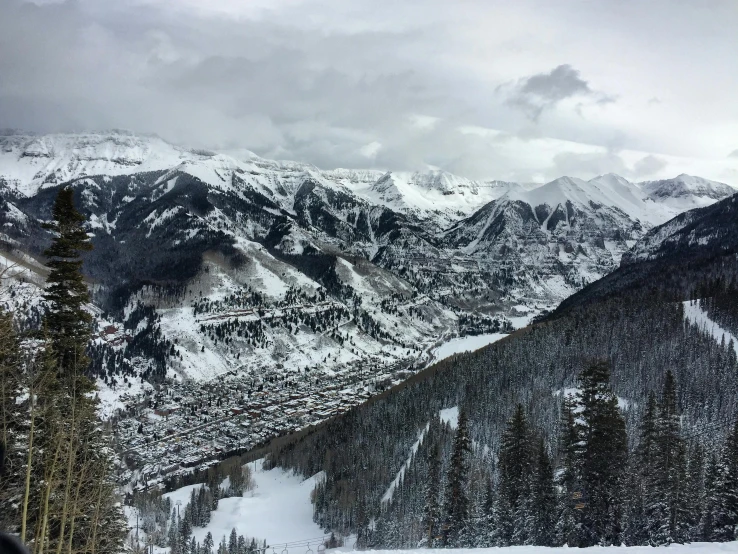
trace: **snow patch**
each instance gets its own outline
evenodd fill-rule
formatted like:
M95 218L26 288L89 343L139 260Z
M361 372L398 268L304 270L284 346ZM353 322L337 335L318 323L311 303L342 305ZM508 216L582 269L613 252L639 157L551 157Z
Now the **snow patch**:
M493 333L489 334L485 334L454 338L433 349L433 360L436 362L462 352L471 352L480 349L501 339L508 335L504 333Z
M451 426L451 428L455 429L458 427L459 411L458 406L442 409L439 413L440 420Z

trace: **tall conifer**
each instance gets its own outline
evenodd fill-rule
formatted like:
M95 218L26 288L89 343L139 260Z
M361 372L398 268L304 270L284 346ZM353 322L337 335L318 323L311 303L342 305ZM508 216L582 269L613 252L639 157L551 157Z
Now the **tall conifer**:
M444 510L444 545L449 546L461 546L464 539L463 533L468 522L469 511L468 484L468 475L469 467L468 457L471 452L471 441L469 435L467 412L461 408L459 415L448 473Z

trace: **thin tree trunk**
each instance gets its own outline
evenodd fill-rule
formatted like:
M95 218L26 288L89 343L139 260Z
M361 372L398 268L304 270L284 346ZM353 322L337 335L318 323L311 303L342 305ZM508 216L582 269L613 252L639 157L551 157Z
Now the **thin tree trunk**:
M92 526L93 531L92 538L89 542L90 550L89 549L90 554L95 554L97 549L97 533L99 521L99 517L101 509L100 504L101 504L104 479L102 475L99 482L98 491L98 495L97 500L95 503L95 515L93 519Z
M21 532L20 539L22 543L26 542L27 521L31 479L33 455L33 445L35 429L35 402L32 394L28 397L31 404L30 424L28 445L27 463L24 490L24 495L22 507L21 526Z
M83 483L88 483L87 479L90 463L86 454L85 457L81 473L78 477L78 479L71 511L71 516L67 554L72 554L72 550L75 527L77 516L82 512L79 508L79 499ZM90 482L94 482L94 474L91 474ZM87 455L87 450L83 450L84 451Z
M64 542L69 505L70 495L72 483L72 477L76 455L75 441L76 437L75 427L76 425L76 375L73 382L72 404L69 434L69 445L67 453L68 458L67 463L67 471L63 501L60 528L56 554L61 554Z
M34 554L43 554L47 537L47 533L49 510L49 504L53 482L57 472L57 464L62 442L62 432L60 431L57 437L57 443L52 461L50 465L45 472L45 487L44 500L41 509L41 530L39 534L39 539L36 544L37 548Z

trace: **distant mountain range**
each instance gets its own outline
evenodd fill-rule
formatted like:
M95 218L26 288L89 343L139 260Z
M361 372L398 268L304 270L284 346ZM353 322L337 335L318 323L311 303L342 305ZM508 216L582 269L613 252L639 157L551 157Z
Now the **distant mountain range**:
M612 173L586 181L566 176L542 185L470 180L441 171L417 173L340 169L322 170L308 164L267 160L247 151L220 153L180 148L155 137L115 132L94 134L0 136L0 225L7 258L24 260L30 271L41 271L36 261L49 239L39 222L50 218L51 201L61 185L74 187L80 209L88 216L95 247L84 266L94 287L95 301L111 321L128 328L131 337L154 332L157 340L126 356L132 374L167 366L169 373L203 380L230 370L340 368L373 360L408 363L452 335L493 331L520 325L538 310L551 306L619 267L621 259L639 256L644 244L629 250L652 229L689 209L706 207L736 192L728 185L684 174L669 180L634 183Z

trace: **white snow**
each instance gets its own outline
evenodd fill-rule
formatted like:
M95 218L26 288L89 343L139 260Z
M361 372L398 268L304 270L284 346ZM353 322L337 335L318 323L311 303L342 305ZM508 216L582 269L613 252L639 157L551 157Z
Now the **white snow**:
M150 389L153 387L147 382L142 382L140 378L134 377L128 377L128 384L120 379L115 387L108 386L105 382L100 379L96 380L97 395L99 400L98 413L102 420L106 420L110 418L119 410L125 409L125 403L123 397L128 395L132 398L139 396L146 389Z
M715 339L718 344L725 342L726 346L731 343L736 354L738 357L738 338L729 331L723 328L717 323L711 319L707 313L702 309L697 301L683 301L684 312L684 316L687 321L698 326L704 332L711 335Z
M393 480L388 487L380 502L384 504L392 501L394 493L401 484L404 478L406 472L412 464L419 448L421 446L430 426L430 422L419 432L417 440L413 444L406 460L398 471ZM453 407L446 408L439 411L439 418L454 429L458 426L459 409L457 405Z
M650 546L614 547L593 547L581 549L576 549L576 552L608 554L612 553L623 554L652 554L656 552L670 554L733 554L738 553L738 542L728 542L726 543L706 543L674 544L656 549ZM514 547L483 548L437 549L397 550L374 550L364 551L376 554L506 554L571 554L572 549L564 547L516 546Z
M440 345L433 350L433 360L436 362L458 353L467 352L471 352L480 349L509 335L502 333L491 333L486 334L454 338Z
M413 444L409 455L405 462L396 475L383 496L381 502L386 503L391 502L395 491L402 481L407 470L411 466L418 449L422 443L426 433L428 432L429 424L427 424L420 433L417 440Z
M453 407L442 409L439 414L440 419L445 423L451 426L452 429L456 429L458 425L459 411L458 405Z
M318 474L308 479L304 479L280 468L264 471L261 460L249 464L255 486L253 490L245 492L243 497L222 498L219 502L218 509L212 512L210 522L206 528L197 527L193 528L193 535L198 542L202 542L208 532L212 533L216 546L224 535L227 539L234 527L239 534L261 540L266 539L268 545L285 543L324 536L323 530L312 520L313 508L309 495L318 481L323 478L322 474ZM178 499L183 507L189 502L191 490L202 485L191 485L166 494L175 505Z

